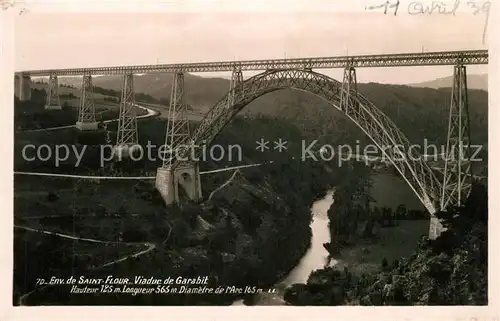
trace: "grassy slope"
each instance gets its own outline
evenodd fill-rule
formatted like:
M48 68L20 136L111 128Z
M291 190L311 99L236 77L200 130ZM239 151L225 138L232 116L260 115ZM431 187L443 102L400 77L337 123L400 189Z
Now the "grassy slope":
M377 272L380 268L382 258L386 258L390 263L404 256L406 256L413 251L421 236L427 234L429 229L429 222L425 220L403 220L398 223L399 226L382 228L379 235L379 239L376 243L372 240L360 243L355 246L347 248L341 250L341 254L338 258L341 266L345 265L348 266L350 271L359 275L362 273Z
M372 176L373 185L371 189L371 195L375 200L378 207L389 207L395 210L399 204L405 204L406 207L410 209L419 209L423 207L422 205L411 189L403 179L398 176L382 173L377 173Z
M201 208L197 207L194 212L201 215L205 221L218 227L219 232L226 233L224 213L229 213L236 228L236 238L222 235L217 246L204 239L192 245L188 238L197 232L196 224L188 218L191 214L176 212L142 197L143 193L134 190L135 182L87 182L54 178L26 177L16 177L15 188L17 196L15 200L16 222L98 239L118 240L121 234L142 238L149 241L158 242L168 239L164 247L137 262L130 262L101 272L115 275L142 274L187 275L192 272L189 260L196 260L200 265L196 273L218 275L221 282L244 284L259 282L272 283L277 276L281 277L294 266L306 249L310 237L308 207L318 191L324 191L329 180L316 166L306 166L298 162L290 167L285 160L285 167L279 164L260 169L243 170L241 178L215 195L211 202L206 202ZM254 156L260 155L254 149L255 135L268 134L270 138L284 131L297 140L301 137L299 130L285 121L253 120L236 120L217 139L220 144L237 141L246 147L245 160L252 164ZM158 120L148 120L141 124L142 139L163 140L165 124ZM203 177L204 194L208 196L210 192L227 180L227 173ZM43 253L49 249L45 247L38 252L41 257L29 257L43 263L35 275L50 275L56 268L44 264ZM16 274L21 281L24 266L31 264L22 253L17 256ZM182 302L163 298L155 299L141 298L143 304ZM37 245L21 243L23 236L17 244L16 254L33 248ZM68 247L60 245L55 249L68 265ZM66 215L66 217L55 219L24 218L38 215ZM228 259L223 269L214 265L218 262L214 255ZM51 202L46 199L51 190L59 196L58 200ZM152 182L141 183L143 189L153 189ZM57 142L63 137L55 136L44 136ZM16 284L21 289L28 290L29 284ZM74 297L74 304L87 302ZM246 127L254 128L253 132L245 132ZM170 238L169 226L175 227ZM194 296L190 304L198 304ZM290 246L290 251L284 251L285 245ZM209 168L217 164L203 164ZM104 209L109 215L100 212ZM197 258L191 258L193 252ZM260 262L272 262L264 265Z

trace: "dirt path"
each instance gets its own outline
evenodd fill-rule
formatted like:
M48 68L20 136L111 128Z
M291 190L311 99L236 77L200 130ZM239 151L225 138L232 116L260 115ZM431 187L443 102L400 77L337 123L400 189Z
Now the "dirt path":
M94 270L119 263L131 258L135 258L141 256L150 252L156 249L156 244L147 242L129 242L109 241L101 240L90 238L86 238L55 232L32 228L25 226L18 225L14 225L14 228L51 235L74 240L90 242L102 244L111 244L134 245L141 245L146 246L146 249L140 251L133 254L130 254L91 269L89 270ZM24 303L28 296L39 290L47 287L51 285L45 285L41 287L35 287L35 289L19 297L18 303L21 307Z

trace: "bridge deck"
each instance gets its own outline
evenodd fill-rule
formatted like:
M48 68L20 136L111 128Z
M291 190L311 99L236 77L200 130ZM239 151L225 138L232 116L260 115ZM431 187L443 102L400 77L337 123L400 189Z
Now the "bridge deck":
M86 68L80 68L24 71L18 72L36 76L47 76L51 74L65 76L89 74L94 75L116 75L130 73L151 73L183 71L188 72L209 72L232 71L237 67L243 70L293 69L320 69L343 68L350 64L355 67L389 67L422 66L454 65L460 62L467 65L488 64L488 50L470 50L468 51L457 51L389 54L325 57L284 59L253 60L237 61L210 62L171 64L144 65Z

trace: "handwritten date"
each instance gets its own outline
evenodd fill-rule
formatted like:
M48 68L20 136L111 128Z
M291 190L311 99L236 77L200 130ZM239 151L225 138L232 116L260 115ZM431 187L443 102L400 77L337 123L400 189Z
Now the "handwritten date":
M466 1L456 0L454 2L434 1L430 2L428 1L413 1L408 4L407 13L411 15L427 14L429 15L434 14L455 15L458 9L465 3L466 6L472 10L472 14L475 15L482 13L489 14L491 3L489 0L470 0ZM391 12L396 16L401 3L397 0L395 1L386 1L377 5L367 6L364 8L367 10L383 9L383 13L386 14L391 13L390 9L395 9Z
M1 7L2 11L5 11L11 8L15 8L16 5L19 4L19 1L13 0L0 0L0 9ZM28 9L23 7L23 8L20 9L18 13L20 16L24 15L30 11Z
M434 14L445 15L451 15L455 16L459 8L463 5L465 5L473 15L484 14L485 16L485 21L483 31L483 44L485 44L491 6L491 0L470 0L466 1L456 0L454 2L432 1L433 2L425 1L414 1L410 3L407 8L407 13L411 15L430 15ZM399 0L395 1L386 1L378 5L364 7L368 10L384 9L383 13L387 15L390 9L394 9L393 14L397 15L400 4Z

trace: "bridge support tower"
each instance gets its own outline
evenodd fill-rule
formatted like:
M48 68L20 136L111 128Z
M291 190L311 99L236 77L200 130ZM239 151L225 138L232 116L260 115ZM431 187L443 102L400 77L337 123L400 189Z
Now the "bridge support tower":
M234 105L234 103L237 97L238 93L237 89L239 85L243 82L243 76L242 72L241 67L235 67L235 69L233 70L230 82L230 85L228 97L228 108L229 108Z
M122 93L120 101L120 109L118 125L117 140L115 147L114 154L119 160L127 157L132 153L141 148L138 144L138 136L135 104L133 78L134 74L125 74L123 80Z
M83 77L81 93L78 121L76 122L76 126L80 131L95 130L99 127L95 117L95 109L93 97L92 76L90 75L84 75Z
M340 109L344 112L351 113L351 108L357 109L358 106L356 106L357 102L353 97L357 94L357 80L356 71L351 61L346 67L345 66L341 93L340 94ZM434 214L435 213L431 213L430 216L429 239L435 239L443 230L443 226ZM404 172L406 169L406 167L401 167L400 170ZM430 204L431 202L429 199L428 201Z
M52 74L49 76L48 85L45 109L48 110L61 110L62 108L60 103L58 79L56 75Z
M447 145L443 178L440 209L445 210L451 206L462 206L469 196L472 186L473 175L472 174L470 143L470 134L466 67L460 61L454 68L451 101L449 112L449 119ZM429 231L430 238L435 238L445 230L437 218L433 215L431 218L430 233Z
M180 202L180 186L190 200L197 201L201 199L201 184L198 163L188 160L178 159L178 154L190 148L191 143L190 138L190 130L189 121L187 115L187 105L184 98L184 76L183 72L176 72L173 76L173 83L171 93L166 133L165 152L163 158L163 165L157 171L155 185L167 205ZM190 149L187 155L191 155Z
M16 74L15 77L15 96L17 96L20 101L29 101L31 98L31 78L29 74L25 74L23 73L21 74Z
M344 68L344 74L341 93L340 94L340 109L345 112L347 112L348 108L353 108L357 102L355 99L353 99L351 94L353 93L357 94L357 81L356 70L351 62Z

